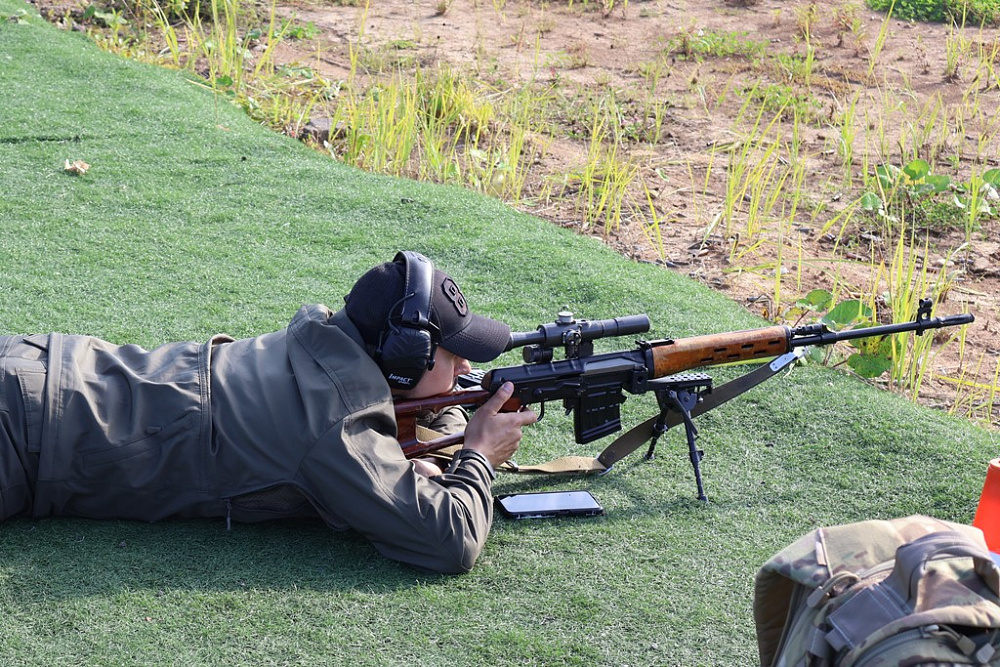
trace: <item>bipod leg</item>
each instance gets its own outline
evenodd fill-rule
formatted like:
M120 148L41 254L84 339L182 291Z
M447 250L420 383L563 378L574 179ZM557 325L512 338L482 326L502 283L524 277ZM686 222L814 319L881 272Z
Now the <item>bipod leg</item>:
M653 428L653 432L648 449L644 457L647 461L653 459L656 445L661 435L667 431L666 420L667 411L663 410L659 415Z
M697 403L698 395L693 392L681 390L682 391L669 391L668 396L669 400L674 404L675 408L682 416L685 428L687 442L689 449L689 457L694 471L698 495L698 500L707 501L700 469L700 462L703 456L703 451L698 449L696 443L698 433L690 413L691 408Z

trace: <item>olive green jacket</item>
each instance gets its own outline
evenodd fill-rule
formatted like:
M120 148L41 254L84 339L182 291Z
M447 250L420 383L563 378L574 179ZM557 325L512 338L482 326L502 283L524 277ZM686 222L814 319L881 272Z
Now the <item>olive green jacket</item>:
M384 556L440 573L468 571L479 555L492 523L492 470L483 457L466 451L448 473L429 479L416 474L399 449L389 387L361 343L360 335L342 311L334 314L323 305L303 306L284 330L241 341L218 335L206 343L171 343L148 351L134 345L118 346L92 337L55 334L29 337L21 342L48 350L44 387L22 382L28 411L42 414L38 439L27 446L39 454L32 514L158 520L174 517L224 517L247 522L290 517L319 516L333 529L354 529L367 537Z

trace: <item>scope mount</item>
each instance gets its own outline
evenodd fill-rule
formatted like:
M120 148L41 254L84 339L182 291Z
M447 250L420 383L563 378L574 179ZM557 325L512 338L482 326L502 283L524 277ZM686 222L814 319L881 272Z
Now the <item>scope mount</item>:
M582 356L589 356L593 354L593 342L584 338L578 325L573 313L566 308L558 312L555 322L549 324L541 325L538 329L547 328L557 331L560 339L557 345L561 345L564 349L566 359L576 359ZM543 342L524 347L522 351L522 357L525 363L546 363L553 360L555 346Z

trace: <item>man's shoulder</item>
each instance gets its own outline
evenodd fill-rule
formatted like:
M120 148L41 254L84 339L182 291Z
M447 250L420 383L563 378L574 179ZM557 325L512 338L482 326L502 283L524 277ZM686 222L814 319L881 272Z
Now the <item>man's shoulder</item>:
M318 366L325 377L332 381L352 412L365 409L380 404L391 405L391 395L378 367L366 351L361 336L343 311L332 312L324 306L318 304L314 306L303 306L289 325L289 358L300 383L307 381L306 377Z
M335 313L325 305L320 303L302 305L290 321L289 328L307 326L311 323L317 322L324 323L330 320L331 316Z
M325 348L340 348L346 343L345 338L352 342L363 352L363 342L358 331L342 311L334 312L323 304L302 305L286 328L295 340L308 349L328 353L335 350Z

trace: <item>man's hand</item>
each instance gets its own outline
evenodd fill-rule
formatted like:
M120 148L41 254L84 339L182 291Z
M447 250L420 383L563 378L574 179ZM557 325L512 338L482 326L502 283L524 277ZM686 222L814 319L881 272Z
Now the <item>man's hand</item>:
M517 450L522 436L522 427L537 421L537 414L528 407L516 412L499 412L513 393L513 385L509 382L502 385L473 415L466 429L464 448L474 450L485 456L493 466L497 467L511 458Z
M428 478L434 477L443 473L442 468L431 459L425 459L413 459L412 462L414 467L414 471L418 474Z

